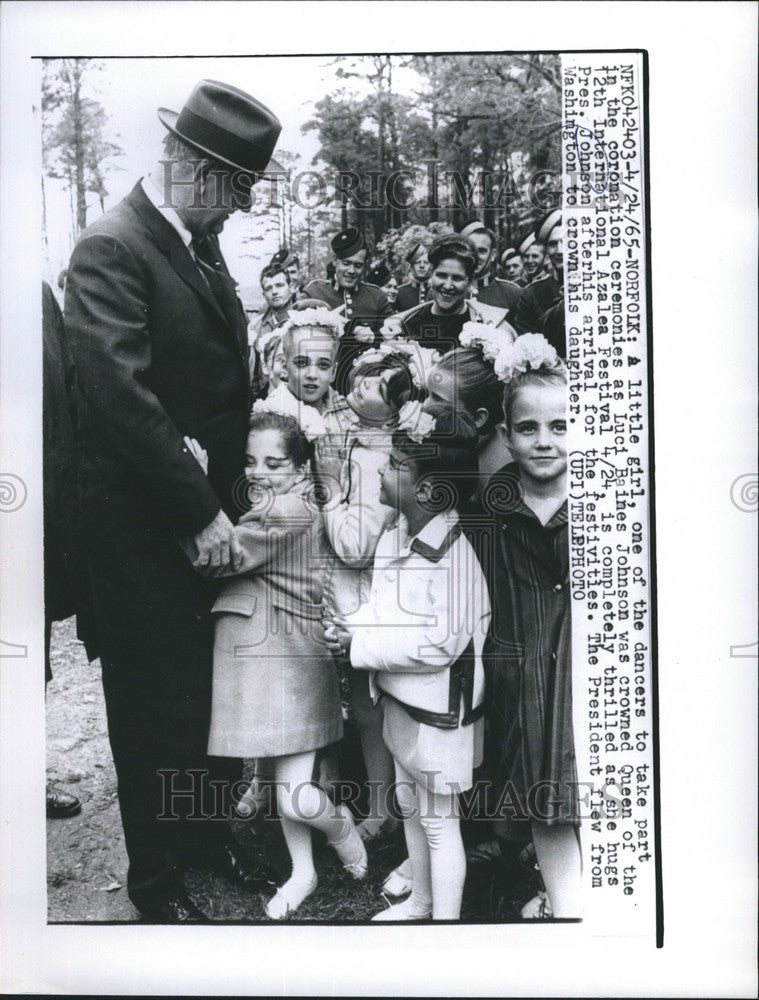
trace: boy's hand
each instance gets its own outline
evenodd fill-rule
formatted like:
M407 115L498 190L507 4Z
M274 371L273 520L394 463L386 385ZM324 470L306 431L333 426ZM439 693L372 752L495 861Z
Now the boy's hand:
M200 445L197 440L188 436L184 436L183 440L184 444L184 451L191 453L199 463L205 474L208 472L208 454Z

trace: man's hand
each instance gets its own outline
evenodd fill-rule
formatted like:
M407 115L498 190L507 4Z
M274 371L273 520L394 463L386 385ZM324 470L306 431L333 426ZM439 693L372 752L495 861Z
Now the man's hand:
M194 541L199 553L193 564L200 573L211 576L229 570L238 572L242 563L243 553L231 522L223 511L219 511L214 520L195 536Z

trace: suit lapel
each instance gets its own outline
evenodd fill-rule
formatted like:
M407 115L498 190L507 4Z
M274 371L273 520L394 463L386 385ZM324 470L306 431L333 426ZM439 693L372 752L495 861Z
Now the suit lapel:
M128 197L133 207L152 234L160 248L167 255L172 267L184 282L228 325L228 321L193 260L190 251L183 243L176 231L147 198L139 181Z

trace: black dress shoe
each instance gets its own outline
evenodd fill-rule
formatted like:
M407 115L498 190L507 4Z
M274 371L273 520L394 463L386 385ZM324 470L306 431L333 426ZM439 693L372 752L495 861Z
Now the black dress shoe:
M276 885L275 877L264 865L254 863L242 858L236 845L227 843L218 851L210 861L210 865L216 872L235 884L250 890L269 887Z
M81 803L79 799L74 796L52 786L47 784L46 789L46 816L49 818L64 818L76 815L81 811Z
M210 922L210 918L193 903L185 894L171 899L155 907L142 911L142 922L167 924L184 923L199 923Z

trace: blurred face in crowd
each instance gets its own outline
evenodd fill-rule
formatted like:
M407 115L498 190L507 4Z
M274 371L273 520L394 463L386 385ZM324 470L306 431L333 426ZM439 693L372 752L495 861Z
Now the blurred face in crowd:
M335 276L339 285L343 288L350 290L356 287L361 280L366 262L367 256L367 249L361 249L356 254L344 259L335 259Z
M289 280L285 273L281 272L270 277L264 278L262 285L262 290L265 298L269 306L273 309L281 308L289 299L291 294L291 289Z
M563 274L563 229L562 225L556 225L549 235L546 246L546 253L554 269L560 278Z
M517 393L511 408L507 439L514 460L518 465L523 476L537 484L557 482L565 475L567 466L566 423L567 392L564 386L531 385L521 388Z
M322 329L307 327L299 327L290 332L285 349L285 361L284 368L288 387L294 396L307 404L317 406L326 396L335 373L336 344Z
M286 270L290 279L291 287L296 288L299 282L299 265L294 262L287 266Z
M478 266L474 277L481 277L488 271L493 257L493 248L490 237L485 231L472 233L468 238L475 248L477 252L478 260Z
M386 284L381 287L391 305L394 305L397 299L398 293L398 282L392 275Z
M440 261L433 270L430 280L430 292L437 311L441 313L454 313L459 311L464 302L470 283L470 279L463 264L455 258L448 258Z
M411 272L415 280L419 282L424 282L428 280L431 270L431 266L428 258L426 248L420 247L417 251L411 263Z
M522 275L522 258L516 255L509 258L504 265L504 272L507 279L513 281L518 280Z
M277 338L276 344L272 346L270 350L265 351L262 360L262 366L269 383L270 388L276 388L282 380L284 363L284 352L281 338Z
M542 244L534 243L522 254L524 272L529 278L533 278L542 267L544 260L545 252Z

